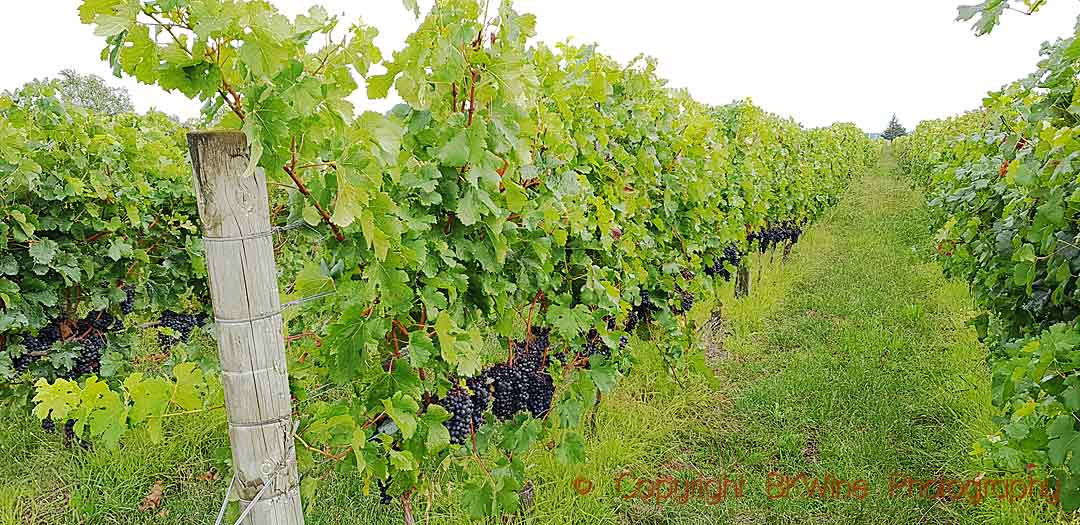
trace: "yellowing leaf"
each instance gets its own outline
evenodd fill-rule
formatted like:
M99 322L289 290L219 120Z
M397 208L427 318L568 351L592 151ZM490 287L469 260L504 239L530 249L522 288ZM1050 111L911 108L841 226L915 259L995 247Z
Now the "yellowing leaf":
M80 405L81 390L77 383L63 379L57 379L52 385L45 378L39 378L34 386L37 391L32 401L36 404L33 410L34 415L40 419L51 418L55 420L64 420L71 411Z

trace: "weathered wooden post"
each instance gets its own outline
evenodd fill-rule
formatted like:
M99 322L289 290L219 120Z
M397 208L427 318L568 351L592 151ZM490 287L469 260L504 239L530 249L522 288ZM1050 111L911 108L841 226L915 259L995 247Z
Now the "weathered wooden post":
M749 295L750 291L750 268L745 264L741 264L737 271L736 277L735 290L736 297L745 297Z
M189 133L188 142L194 173L194 184L203 231L211 295L215 319L234 472L233 489L239 496L242 510L248 513L243 523L254 525L302 525L304 521L300 502L299 479L296 463L284 339L265 174L260 170L249 176L243 176L249 161L249 148L244 133L231 131Z

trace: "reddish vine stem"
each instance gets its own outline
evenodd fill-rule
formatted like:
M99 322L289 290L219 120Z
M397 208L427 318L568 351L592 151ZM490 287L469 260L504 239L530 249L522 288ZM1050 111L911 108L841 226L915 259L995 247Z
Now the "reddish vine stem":
M290 343L296 341L306 338L311 338L315 339L316 343L316 347L322 347L322 341L320 337L313 332L307 331L296 334L287 336L286 343Z
M452 108L456 109L457 107L458 90L457 89L456 82L451 84L452 98Z
M526 323L525 337L526 341L530 340L533 336L531 331L534 308L538 300L544 297L543 291L539 289L536 295L535 295L530 304L528 317ZM509 353L508 361L510 365L513 365L514 356L512 340L508 342L508 355Z
M530 305L529 313L527 321L526 332L526 338L531 337L531 331L533 314L533 310L536 303L544 297L543 291L539 290L533 299Z
M369 428L371 425L380 423L386 416L385 411L377 416L365 422L361 427L363 429Z
M333 461L341 461L348 455L349 449L348 449L338 454L332 454L322 449L315 448L306 442L298 433L293 433L296 440L300 442L301 446L310 451L321 455Z
M92 243L108 235L112 232L102 231L103 232L98 232L85 239L85 243Z
M335 238L339 242L344 242L345 238L341 230L332 220L329 214L313 196L309 190L296 173L297 160L296 155L296 138L292 136L291 149L292 156L290 165L283 166L283 170L288 174L297 188L314 206L324 222L330 226Z
M470 127L473 121L473 117L475 112L475 97L476 85L480 72L474 69L471 72L471 78L467 118L466 127Z

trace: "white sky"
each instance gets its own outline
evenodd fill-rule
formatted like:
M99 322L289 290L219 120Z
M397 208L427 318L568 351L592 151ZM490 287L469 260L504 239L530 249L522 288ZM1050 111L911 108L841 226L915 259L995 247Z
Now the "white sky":
M848 120L869 131L881 131L894 111L909 129L921 119L941 117L978 106L985 93L1031 72L1037 61L1040 42L1071 34L1080 2L1056 0L1032 18L1009 12L1004 24L987 37L976 38L966 23L954 22L958 0L667 0L663 2L632 0L516 0L517 9L538 15L538 39L551 43L571 37L578 43L598 43L602 51L624 62L642 51L659 59L659 72L675 86L688 88L698 100L716 105L747 96L769 111L790 116L810 127ZM184 118L198 114L199 104L128 79L115 79L98 55L104 43L77 19L78 0L3 0L0 9L0 48L7 50L0 79L0 90L13 89L34 78L54 76L64 67L99 75L129 90L138 111L155 107ZM418 23L398 0L270 0L290 16L317 2L343 17L346 24L358 17L381 30L377 43L387 57ZM382 110L390 107L387 101L367 102L360 98L359 106Z

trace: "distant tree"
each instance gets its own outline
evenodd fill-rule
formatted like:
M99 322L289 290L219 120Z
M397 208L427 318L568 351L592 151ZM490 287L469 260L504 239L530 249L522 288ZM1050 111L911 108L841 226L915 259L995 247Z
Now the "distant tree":
M899 122L896 115L894 113L887 127L882 134L882 137L887 140L891 141L899 137L907 135L907 131Z
M73 70L65 69L60 72L60 78L56 80L61 97L65 102L85 108L98 113L113 115L128 112L132 112L134 108L128 92L125 88L109 86L101 77L90 74L81 74Z

